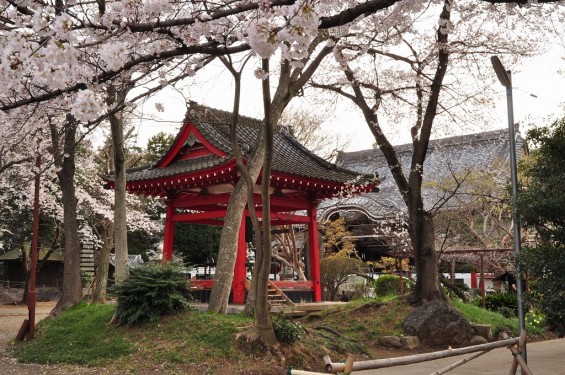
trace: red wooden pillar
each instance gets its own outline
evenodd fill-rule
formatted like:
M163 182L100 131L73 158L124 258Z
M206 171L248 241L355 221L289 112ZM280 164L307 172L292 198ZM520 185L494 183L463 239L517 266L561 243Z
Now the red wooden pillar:
M317 214L316 208L310 208L308 211L309 220L308 225L308 238L311 280L313 284L314 292L314 301L319 303L322 299L320 269L319 246Z
M234 277L232 282L233 304L245 304L245 289L246 269L245 267L247 255L247 249L245 239L245 231L246 227L245 218L245 214L242 219L238 236L238 247L236 260L234 268Z
M166 213L164 233L163 254L163 261L172 261L173 247L174 237L175 223L173 220L173 216L175 212L174 208L171 201L166 201Z
M477 289L478 285L477 284L477 273L473 272L471 272L471 288L473 289Z
M480 258L480 280L479 285L481 290L482 304L482 308L486 308L485 284L484 265L484 257L481 253Z

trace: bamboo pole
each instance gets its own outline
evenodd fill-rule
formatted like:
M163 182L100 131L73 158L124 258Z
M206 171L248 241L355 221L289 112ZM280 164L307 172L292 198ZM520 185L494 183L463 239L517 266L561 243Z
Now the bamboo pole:
M519 342L518 340L516 351L519 354L517 355L516 356L510 347L509 348L514 356L514 359L512 363L510 371L510 375L515 375L516 372L519 364L519 360L517 359L518 355L521 359L521 351L526 342L527 332L528 331L523 330L522 331L519 337Z
M533 375L529 368L528 367L524 359L525 358L522 358L521 354L515 347L511 346L509 348L513 355L515 360L521 367L522 373L525 375Z
M348 356L348 358L344 368L343 375L349 375L351 374L354 361L353 357L352 356Z
M325 373L313 372L300 370L292 369L289 368L286 373L288 375L326 375Z
M491 350L484 350L486 351L479 352L472 355L452 364L452 365L448 366L437 371L429 375L440 375L448 372L464 364L485 354L489 352Z
M488 350L492 349L516 344L519 339L517 338L513 338L509 339L462 348L446 350L423 354L414 355L402 357L392 358L364 361L354 362L352 371L355 371L405 365L454 356ZM332 362L326 364L325 370L329 373L343 372L345 365L344 363L330 363Z

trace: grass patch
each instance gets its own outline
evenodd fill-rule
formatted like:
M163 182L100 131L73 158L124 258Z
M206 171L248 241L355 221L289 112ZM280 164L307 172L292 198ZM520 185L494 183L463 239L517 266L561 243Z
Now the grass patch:
M470 321L479 324L488 324L492 326L493 333L496 337L500 332L511 332L512 335L517 336L519 335L519 325L517 317L507 318L499 313L486 309L481 308L469 303L465 303L459 300L454 300L453 305ZM544 331L542 327L527 319L526 322L526 328L529 337L544 337Z
M381 336L390 335L398 335L403 334L402 322L412 309L405 301L397 296L389 296L374 298L365 298L348 302L347 304L334 308L326 310L318 314L322 320L321 325L335 327L340 333L357 341L368 344L372 341L377 341Z
M253 320L240 315L223 315L189 310L183 313L167 317L159 322L144 325L138 329L130 330L131 333L142 348L151 348L149 355L157 362L170 362L184 364L194 362L205 362L213 358L219 359L230 358L234 360L239 360L234 337L239 328L251 324Z
M42 320L38 325L36 339L13 347L13 354L20 361L26 363L40 363L44 364L63 363L68 363L90 365L97 365L134 352L134 345L124 337L121 330L107 324L114 313L115 307L108 305L90 305L81 303L55 318Z
M495 337L504 332L508 332L517 337L519 333L517 318L507 318L499 313L482 308L469 303L465 303L459 300L451 301L456 309L471 322L478 324L486 324L491 325L493 334Z
M134 327L118 327L107 324L116 309L114 305L94 305L80 304L55 318L41 321L38 327L36 340L15 345L12 350L15 357L23 362L79 364L93 366L104 366L121 374L151 372L167 374L190 373L222 374L226 373L277 374L284 372L278 360L257 346L235 341L236 332L253 323L252 319L241 315L222 315L192 310L164 317L159 321ZM413 309L403 298L388 296L386 297L360 299L299 319L305 331L303 337L292 345L281 344L281 350L287 359L287 366L320 370L320 353L328 354L333 358L345 358L350 354L376 358L385 350L376 343L384 335L403 335L402 322ZM480 324L491 324L494 334L507 330L517 335L517 319L508 319L499 314L471 305L460 302L454 302L455 307L470 321Z

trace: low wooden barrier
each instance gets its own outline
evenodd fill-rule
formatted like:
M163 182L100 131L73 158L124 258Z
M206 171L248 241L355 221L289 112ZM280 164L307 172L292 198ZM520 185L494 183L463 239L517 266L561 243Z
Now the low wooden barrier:
M330 357L325 355L324 360L326 364L325 369L328 373L340 373L349 374L356 371L383 368L388 367L405 365L472 353L481 352L459 361L454 364L430 374L435 375L443 374L472 360L484 354L493 349L508 346L514 358L510 374L515 373L519 364L526 375L532 375L532 373L523 359L520 355L521 348L525 345L527 332L522 330L520 337L507 339L499 341L467 347L454 349L450 349L436 352L392 358L353 362L350 368L347 363L333 363Z

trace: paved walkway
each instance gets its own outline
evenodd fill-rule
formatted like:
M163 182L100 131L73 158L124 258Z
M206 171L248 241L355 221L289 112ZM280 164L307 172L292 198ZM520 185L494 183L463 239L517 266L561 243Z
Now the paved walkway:
M542 341L527 344L528 365L532 373L536 375L565 375L565 339L558 339L554 340ZM446 373L449 375L508 375L513 358L510 352L507 348L497 348L457 368ZM352 373L356 375L430 375L472 354L466 355L425 362L404 366L392 367L373 370L368 370ZM519 370L516 374L520 374Z

